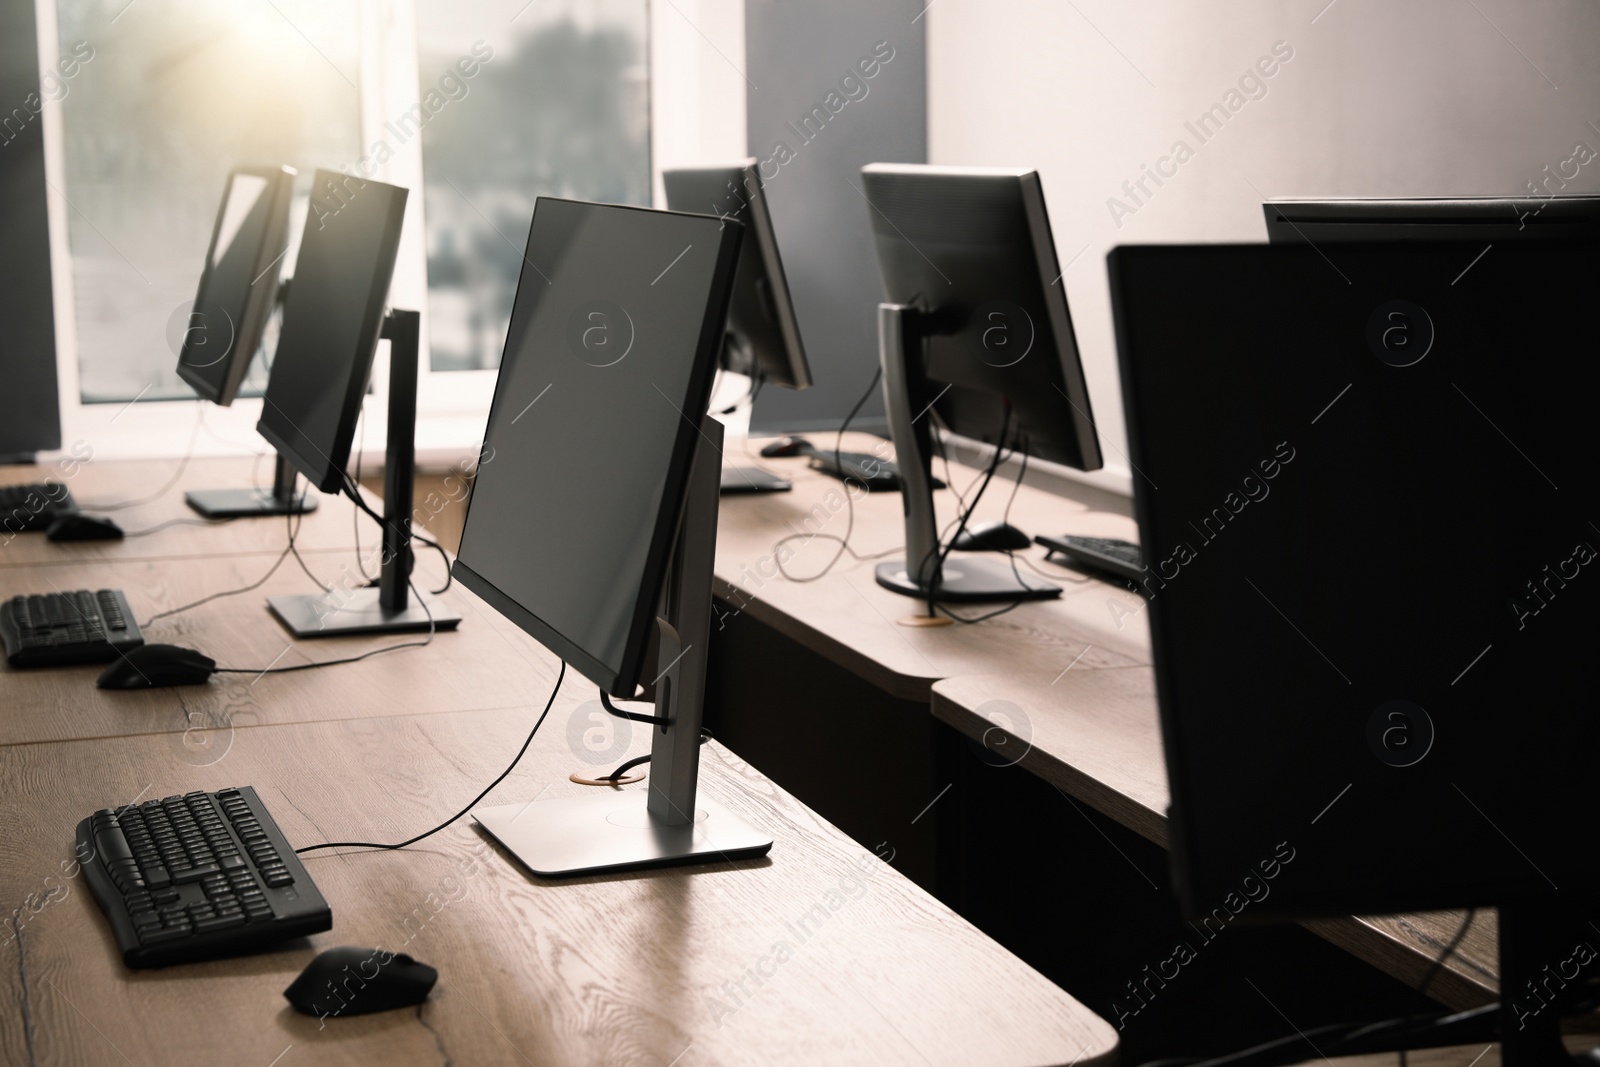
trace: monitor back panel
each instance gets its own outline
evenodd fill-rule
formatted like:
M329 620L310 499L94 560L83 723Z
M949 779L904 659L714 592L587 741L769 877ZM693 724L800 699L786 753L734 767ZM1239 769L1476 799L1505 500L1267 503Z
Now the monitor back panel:
M1600 267L1578 246L1496 246L1486 254L1462 245L1304 247L1139 247L1114 250L1110 267L1135 483L1172 805L1171 826L1176 880L1190 913L1349 913L1482 904L1525 895L1592 891L1600 862L1589 828L1600 717L1593 659L1600 597L1592 393L1581 385L1595 352L1593 303Z
M710 217L540 197L536 209L455 571L463 583L597 684L617 696L632 696L650 635L696 449L711 447L702 433L742 228Z
M320 169L314 177L312 199L284 311L283 324L257 429L319 489L331 493L341 484L380 332L401 233L407 189Z

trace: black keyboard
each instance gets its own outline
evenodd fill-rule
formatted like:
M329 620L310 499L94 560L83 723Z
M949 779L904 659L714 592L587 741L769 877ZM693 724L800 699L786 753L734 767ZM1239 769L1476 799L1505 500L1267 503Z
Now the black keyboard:
M65 513L78 511L78 507L65 485L57 483L0 486L0 526L6 533L44 531L55 518Z
M120 590L81 591L17 596L0 606L0 631L11 667L53 666L108 662L145 642L124 595Z
M822 449L808 454L813 468L840 479L864 485L868 491L900 491L900 481L896 464L868 453L840 452L836 463L834 450ZM942 489L946 484L934 476L931 480L932 489Z
M287 939L329 930L333 922L329 907L252 787L241 787L210 793L200 791L97 812L77 825L76 844L86 880L111 925L125 963L131 967L154 967L238 954Z
M1035 537L1035 542L1055 553L1059 553L1081 563L1131 581L1139 581L1146 575L1139 546L1126 540L1080 536L1054 537L1041 535Z

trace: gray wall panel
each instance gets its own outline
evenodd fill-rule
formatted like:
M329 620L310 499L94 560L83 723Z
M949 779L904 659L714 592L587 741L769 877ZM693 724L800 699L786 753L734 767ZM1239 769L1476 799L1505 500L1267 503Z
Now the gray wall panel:
M40 95L34 0L0 0L0 458L60 447L61 441L41 110L48 105Z
M869 162L925 162L927 158L926 53L919 4L892 0L746 0L747 126L749 152L761 161L770 209L815 383L811 389L796 394L773 386L761 394L751 424L758 431L835 429L868 384L876 364L875 308L882 294L858 169ZM882 429L885 425L880 396L874 395L857 418L861 428ZM874 77L864 78L857 65L874 59L881 55Z

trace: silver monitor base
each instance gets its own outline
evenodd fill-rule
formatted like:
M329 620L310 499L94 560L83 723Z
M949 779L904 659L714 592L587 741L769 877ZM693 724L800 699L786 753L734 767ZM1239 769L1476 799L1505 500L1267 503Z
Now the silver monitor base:
M216 519L303 514L314 511L318 505L317 499L309 493L299 493L287 504L277 499L271 490L251 488L192 491L185 493L185 500L194 511L209 519Z
M672 827L651 823L644 791L606 790L603 794L481 808L473 811L473 818L535 875L552 877L690 863L706 863L762 857L771 849L772 840L702 794L696 802L696 823Z
M948 557L943 568L943 577L934 600L943 603L982 603L1053 598L1061 596L1060 587L1023 574L1020 580L1009 564L965 555ZM921 599L928 599L928 588L909 575L904 559L879 564L875 574L878 584L897 593Z
M725 493L751 493L788 491L792 489L791 483L785 479L761 469L752 467L722 469L720 477L720 492Z
M431 611L433 629L441 631L455 629L462 618L436 599L428 598L426 612L416 595L409 597L407 607L397 612L381 607L378 588L363 588L348 592L340 590L326 594L269 596L269 609L296 638L304 638L427 631L430 626L429 615Z

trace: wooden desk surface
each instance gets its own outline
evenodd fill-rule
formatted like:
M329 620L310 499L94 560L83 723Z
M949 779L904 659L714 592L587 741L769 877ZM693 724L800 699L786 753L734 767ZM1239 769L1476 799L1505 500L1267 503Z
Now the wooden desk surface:
M201 518L184 503L184 492L195 489L230 489L272 484L272 461L268 458L192 458L176 485L158 499L142 506L99 512L94 505L145 499L163 488L177 469L177 460L111 460L86 462L70 477L61 478L85 513L111 518L129 534L149 530L172 520L185 521L148 534L117 541L49 542L43 533L15 533L0 527L0 567L75 560L180 559L282 551L287 542L287 521L283 516L240 519L216 526L193 524ZM353 548L355 506L344 498L308 491L318 502L317 510L303 517L295 541L303 552ZM39 483L54 474L54 465L14 465L0 467L0 485ZM377 528L370 519L361 519L360 538L369 556L376 559ZM417 519L431 515L419 478ZM443 510L442 491L437 510Z
M1030 772L1154 842L1165 846L1169 792L1161 741L1153 671L1147 667L1088 671L1081 666L1055 678L1043 673L971 676L942 681L933 688L933 715L968 736L990 746ZM1459 911L1391 916L1331 919L1303 922L1307 928L1414 987L1421 984L1432 963L1454 935L1465 915ZM1458 949L1429 986L1429 995L1452 1007L1468 1009L1498 998L1496 917L1492 910L1479 911Z
M138 690L99 690L94 683L103 665L19 670L0 665L7 705L0 719L0 745L163 732L183 735L172 740L174 758L194 762L213 757L237 728L251 725L519 706L555 678L556 659L464 588L454 585L440 599L464 617L457 631L437 633L427 648L410 648L323 670L264 675L219 673L203 686ZM207 603L181 615L155 621L145 632L146 641L196 648L226 667L261 668L343 658L427 637L423 634L293 640L266 607L267 595L319 591L290 556L260 589ZM123 589L141 625L156 612L199 600L206 595L251 584L265 574L279 553L172 560L95 561L0 569L0 602L16 594L113 587ZM324 553L308 557L309 565L326 581L337 583L345 558ZM442 581L442 565L424 558L415 570L418 588Z
M919 629L898 625L896 619L925 612L925 604L878 587L873 574L878 559L860 561L846 555L824 578L810 582L788 581L777 569L779 539L789 533L843 536L850 523L843 482L809 469L804 459L750 459L737 441L725 453L725 466L761 465L793 482L791 493L725 494L721 501L716 569L718 595L737 609L713 624L732 625L745 612L900 699L926 701L932 684L942 678L985 672L1062 670L1075 663L1080 667L1132 666L1150 663L1148 628L1140 617L1130 619L1107 605L1112 599L1137 607L1132 595L1068 569L1044 562L1045 550L1036 547L1020 554L1065 589L1060 600L1030 603L981 624ZM1030 533L1073 533L1134 539L1134 522L1125 516L1087 510L1082 504L1024 485L1011 505L1011 522ZM904 545L904 526L899 493L870 493L855 501L851 548L866 557ZM783 570L802 577L818 573L837 550L837 543L821 537L789 543ZM995 477L978 508L973 522L998 521L1005 514L1012 483ZM866 434L845 434L844 449L893 456L884 441ZM954 493L947 489L935 492L936 515L942 525L958 514ZM953 463L953 480L964 494L981 472ZM980 604L960 611L972 617L986 610Z
M405 853L308 856L308 867L334 910L334 930L262 955L141 972L123 969L104 921L83 882L63 875L76 822L98 808L137 798L245 783L256 786L290 841L303 844L344 836L393 841L452 813L505 766L538 709L416 715L241 728L225 758L205 767L171 761L161 736L0 747L0 899L17 911L1 939L0 1059L7 1063L268 1064L721 1064L786 1063L1083 1065L1112 1062L1117 1042L1110 1026L717 744L703 747L701 787L777 840L764 860L554 882L528 877L466 820ZM281 992L317 951L336 945L384 947L439 966L441 981L422 1008L322 1022L290 1011ZM567 716L581 688L570 681L538 740L486 803L557 797L582 791L565 779L575 760L553 723Z

